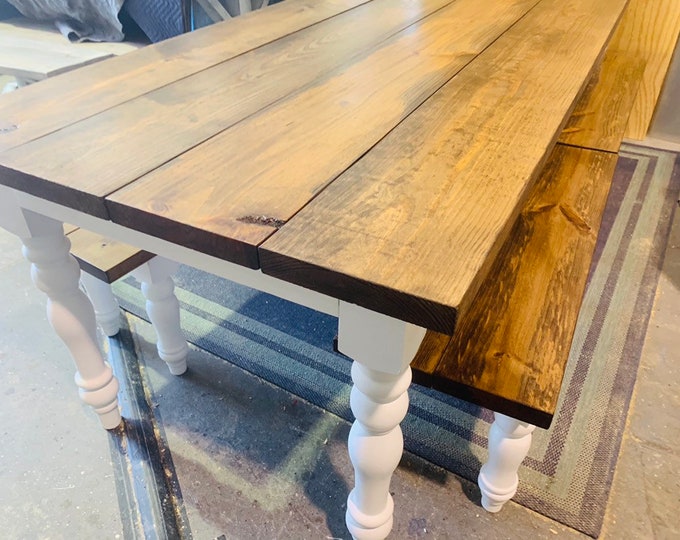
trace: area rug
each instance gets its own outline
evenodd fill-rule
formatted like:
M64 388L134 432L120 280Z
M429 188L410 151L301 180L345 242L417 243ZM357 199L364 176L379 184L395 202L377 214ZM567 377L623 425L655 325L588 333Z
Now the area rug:
M680 163L674 153L628 145L622 148L569 361L558 411L549 430L536 429L533 445L520 470L520 485L515 501L535 511L596 538L600 532L670 226L680 184ZM349 421L350 361L333 352L332 344L338 328L336 319L184 266L176 277L177 293L182 309L182 324L191 343ZM481 464L486 460L488 431L492 412L431 390L413 385L409 412L402 425L406 449L460 476L475 481ZM131 278L117 282L114 287L124 309L139 317L146 317L137 284Z

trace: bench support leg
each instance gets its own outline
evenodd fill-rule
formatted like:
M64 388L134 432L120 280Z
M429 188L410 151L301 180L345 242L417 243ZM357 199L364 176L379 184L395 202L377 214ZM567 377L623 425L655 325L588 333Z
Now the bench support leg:
M385 538L392 529L394 503L389 491L391 477L399 462L403 451L403 436L399 425L407 413L409 401L407 391L411 381L411 369L409 365L425 334L424 330L395 319L374 313L354 305L341 302L338 344L340 351L354 359L352 370L353 385L349 402L356 419L350 431L348 447L355 474L355 486L348 497L346 523L354 539L373 540Z
M36 286L47 294L47 314L49 322L68 348L77 366L76 381L81 399L94 408L104 428L113 430L122 422L117 401L118 383L109 364L104 361L98 345L94 311L90 302L79 286L80 268L75 258L69 253L70 241L64 236L62 223L27 211L23 211L26 228L25 233L21 235L24 255L31 263L31 277Z
M483 507L490 512L499 512L503 504L512 498L516 492L518 484L518 469L530 449L532 434L535 426L517 420L499 413L494 413L495 419L490 429L489 436L489 459L482 467L478 477L478 482L482 495L481 502Z
M157 337L157 348L160 358L166 362L170 371L174 375L181 375L187 370L188 345L181 329L179 303L174 293L174 283L172 276L180 265L176 263L157 256L132 272L133 276L141 282L141 288L146 300L146 308L148 316L154 327Z
M81 272L81 281L93 305L97 322L106 336L111 337L115 336L120 330L120 309L117 301L111 289L110 284L86 272Z

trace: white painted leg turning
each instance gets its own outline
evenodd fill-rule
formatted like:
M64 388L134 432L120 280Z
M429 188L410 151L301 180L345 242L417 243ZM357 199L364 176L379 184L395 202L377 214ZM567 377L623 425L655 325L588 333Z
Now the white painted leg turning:
M408 390L411 380L410 364L425 334L425 330L392 318L340 301L338 346L340 351L354 359L352 370L353 385L350 402L356 420L351 428L348 444L350 458L355 472L355 486L348 497L346 523L353 538L360 540L378 540L386 537L392 529L394 504L389 488L392 475L400 460L403 450L403 436L399 425L408 410Z
M351 407L356 419L350 431L348 443L349 453L355 472L355 486L349 495L347 504L346 523L353 538L364 540L385 538L392 528L394 504L389 489L391 478L400 461L403 450L403 436L399 425L407 413L409 401L407 391L411 381L411 370L408 366L402 373L395 375L375 371L354 361L352 368L353 387L351 394Z
M146 308L148 316L154 327L157 337L157 348L160 358L166 362L171 373L175 375L181 375L187 370L188 345L181 329L179 303L174 293L174 283L172 276L176 271L179 265L161 257L155 257L148 262L131 273L141 282L142 291L146 299Z
M489 459L482 467L478 477L478 482L482 495L481 504L488 512L499 512L503 504L512 498L516 492L518 484L518 469L530 449L532 436L535 426L512 418L499 413L494 413L495 419L490 429L489 436Z
M81 272L81 281L93 305L97 322L100 327L106 336L111 337L115 336L120 330L120 310L119 305L112 291L110 284L97 278L86 272Z
M94 311L90 302L79 286L80 268L75 258L69 254L70 242L64 235L61 223L29 212L24 212L28 231L22 237L24 256L32 263L31 276L36 286L48 295L47 314L50 323L67 346L77 366L76 381L81 399L92 406L106 429L116 428L122 422L117 401L118 383L114 376L111 368L104 360L98 346Z

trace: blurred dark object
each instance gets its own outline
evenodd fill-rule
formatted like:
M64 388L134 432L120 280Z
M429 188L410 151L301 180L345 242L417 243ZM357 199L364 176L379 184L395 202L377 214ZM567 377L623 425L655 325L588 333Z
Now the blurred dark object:
M123 5L121 18L128 17L148 38L152 42L157 42L181 34L188 30L186 12L189 0L126 0Z
M124 0L6 0L12 5L23 15L29 19L54 23L70 41L122 41L124 37L122 26L117 16Z

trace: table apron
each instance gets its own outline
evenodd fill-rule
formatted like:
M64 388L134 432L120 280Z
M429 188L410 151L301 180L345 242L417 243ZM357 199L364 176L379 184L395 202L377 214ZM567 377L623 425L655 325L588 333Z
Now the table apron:
M166 258L210 273L249 287L333 316L339 316L339 300L334 298L264 274L259 270L253 270L128 228L120 225L4 186L0 186L7 190L5 197L14 194L18 206L53 219L78 226L104 236L117 240Z

